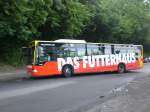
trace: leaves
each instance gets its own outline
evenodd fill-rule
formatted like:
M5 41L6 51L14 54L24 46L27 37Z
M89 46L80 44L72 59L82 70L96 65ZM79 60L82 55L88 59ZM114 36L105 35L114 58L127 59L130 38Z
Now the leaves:
M150 19L149 10L150 12L149 2L145 3L141 0L100 0L96 0L95 8L96 10L95 22L94 23L96 27L95 28L95 32L92 32L98 36L99 40L101 40L102 39L105 43L108 39L110 43L111 42L122 43L127 43L144 44L144 42L141 38L145 38L148 32L148 31L145 30L144 29L148 29L149 26L145 26L147 23L147 25L150 24ZM143 30L144 30L144 32L145 35L143 35ZM135 43L135 37L137 41Z
M19 48L30 41L35 39L48 40L54 40L58 38L72 38L85 39L89 41L98 42L107 42L124 43L128 43L143 44L148 47L150 43L150 0L145 1L141 0L1 0L0 3L0 46L1 56L5 57L10 51L16 51L13 49Z
M58 37L74 37L81 34L83 30L83 29L87 24L89 22L92 15L92 14L86 5L82 4L76 0L56 0L54 3L54 4L50 11L49 9L49 14L46 22L42 27L41 29L46 29L47 34L46 32L42 30L43 37L49 37L53 36ZM50 37L49 40L51 39Z

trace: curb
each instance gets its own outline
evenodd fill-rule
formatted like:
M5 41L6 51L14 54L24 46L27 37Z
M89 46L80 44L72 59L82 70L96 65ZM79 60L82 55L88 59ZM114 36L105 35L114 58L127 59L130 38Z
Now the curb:
M5 81L9 80L20 79L28 77L27 76L26 72L24 71L26 70L20 70L22 71L18 71L14 72L16 71L10 72L1 72L0 75L0 81Z

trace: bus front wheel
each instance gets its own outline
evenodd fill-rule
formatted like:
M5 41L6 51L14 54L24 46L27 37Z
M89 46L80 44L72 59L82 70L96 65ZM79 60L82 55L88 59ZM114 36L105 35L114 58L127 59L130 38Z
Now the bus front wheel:
M64 77L71 77L73 74L73 67L70 65L65 65L62 70L62 73Z
M125 73L126 72L126 68L124 64L122 63L121 62L118 66L118 73Z

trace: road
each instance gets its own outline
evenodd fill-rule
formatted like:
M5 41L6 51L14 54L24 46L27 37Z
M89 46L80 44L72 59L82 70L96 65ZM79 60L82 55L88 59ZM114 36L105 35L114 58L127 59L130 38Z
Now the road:
M113 88L115 88L126 85L126 84L134 79L134 78L143 76L144 75L148 75L150 72L149 68L150 64L145 64L145 67L141 70L132 71L123 74L111 73L89 74L71 77L72 78L52 77L48 78L28 79L13 80L13 81L0 82L0 112L79 112L80 108L86 107L91 105L93 104L101 98L109 94Z

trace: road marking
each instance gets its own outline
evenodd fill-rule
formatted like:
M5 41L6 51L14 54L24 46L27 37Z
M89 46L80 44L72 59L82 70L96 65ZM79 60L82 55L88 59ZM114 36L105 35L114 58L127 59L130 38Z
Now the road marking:
M0 92L0 100L13 97L24 95L30 94L36 92L47 90L56 88L67 85L75 83L76 82L68 81L66 82L61 82L53 83L42 85L38 85L35 87L30 87L21 89L13 90L2 92Z

